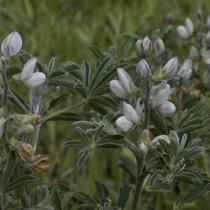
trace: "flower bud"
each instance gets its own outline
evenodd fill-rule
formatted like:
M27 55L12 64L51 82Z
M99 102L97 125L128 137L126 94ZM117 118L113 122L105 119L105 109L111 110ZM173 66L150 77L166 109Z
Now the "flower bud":
M119 117L116 121L115 124L119 132L126 132L130 130L131 128L132 130L133 124L131 121L127 120L128 119L124 116Z
M183 79L189 79L192 74L192 68L191 70L192 66L192 59L188 58L189 59L186 59L181 67L178 72L177 76L178 76Z
M192 36L194 31L194 24L190 18L186 18L185 21L186 27L187 33L188 31L189 36Z
M165 49L165 47L164 43L161 38L157 38L154 45L155 55L157 57L164 53Z
M161 106L158 107L158 112L164 117L170 117L175 113L176 109L175 105L172 103L168 101L164 102Z
M2 116L0 119L0 138L1 138L4 132L4 125L6 121Z
M131 93L131 87L133 84L133 82L131 78L127 72L122 68L118 68L117 71L119 78L121 84L123 88L127 93Z
M149 145L150 141L149 130L148 129L144 129L141 134L139 138L139 143L144 143L145 145Z
M125 116L127 119L128 120L134 123L135 125L138 121L138 116L134 108L130 105L125 102L123 102L123 112Z
M2 43L1 48L2 53L5 55L10 54L8 55L13 56L19 52L22 46L22 39L19 33L17 32L13 32L11 33L6 37Z
M141 154L145 156L147 154L148 150L148 148L146 144L142 143L141 143L137 146L139 146L139 151L140 149Z
M24 85L31 89L36 88L44 84L46 80L46 77L44 73L40 72L35 72L37 73L33 73L33 75L28 79L24 81Z
M152 48L152 44L150 39L148 36L146 37L142 40L142 46L145 53L146 54L151 54Z
M143 55L142 48L142 41L143 40L139 39L136 41L136 45L135 43L137 57L140 59L142 59Z
M36 114L28 114L30 115L25 115L25 116L22 121L22 124L29 124L34 122L35 121L36 121L41 118L41 116Z
M176 75L178 68L178 58L176 57L172 58L171 58L160 71L160 75L161 79L165 80L170 79Z
M166 102L170 94L171 90L169 89L161 89L154 97L152 102L153 106L154 107L158 107L162 105L162 104Z
M26 62L23 68L21 75L21 81L24 81L30 78L31 77L32 77L34 71L36 66L37 58L34 57L32 58Z
M183 26L178 26L177 28L177 32L179 35L180 36L183 38L189 38L189 35L187 29Z
M18 133L20 133L22 135L28 135L32 133L33 133L34 129L33 125L29 124L23 124L23 125L17 128Z
M150 67L149 66L145 59L142 59L137 65L136 70L137 74L142 78L140 79L149 79L149 78L151 75Z
M127 93L126 92L123 88L120 82L121 81L116 80L112 80L109 84L110 89L111 91L116 97L124 99L127 97Z

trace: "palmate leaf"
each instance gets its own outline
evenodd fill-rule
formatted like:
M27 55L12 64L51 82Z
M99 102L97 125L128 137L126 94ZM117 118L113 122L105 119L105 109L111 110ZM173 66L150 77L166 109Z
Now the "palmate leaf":
M105 56L97 47L93 46L89 46L90 49L93 53L98 59L103 59Z
M81 70L83 83L84 86L87 90L88 91L90 83L91 83L91 67L88 61L86 60L84 60L81 66Z

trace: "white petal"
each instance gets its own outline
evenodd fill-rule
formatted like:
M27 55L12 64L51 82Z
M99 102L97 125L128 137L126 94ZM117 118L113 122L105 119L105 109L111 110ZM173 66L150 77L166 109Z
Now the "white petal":
M120 81L122 86L127 93L131 93L131 89L130 86L133 85L133 82L131 78L127 72L122 68L118 68L117 71L119 78Z
M127 120L125 116L122 116L118 118L115 123L117 128L119 132L126 132L130 130L133 126L133 123Z
M181 37L185 38L189 38L189 35L187 29L183 26L178 26L177 28L177 32Z
M127 102L123 102L123 112L125 116L127 119L128 120L134 123L137 123L138 121L138 116L135 110L131 105L126 103Z
M37 60L38 59L34 57L30 59L30 60L26 62L23 68L21 75L21 81L24 81L28 79L32 76L36 65Z
M153 107L157 107L161 106L164 102L166 102L168 98L171 91L169 90L171 89L163 89L159 91L155 96L152 103L153 103Z
M22 46L22 39L19 33L17 32L13 32L11 33L6 37L2 43L1 48L2 53L5 54L6 54L8 49L9 49L9 55L12 56L18 53L20 50Z
M186 26L187 31L190 36L193 34L194 30L194 25L191 19L190 18L186 18L185 20Z
M121 81L116 80L112 80L109 84L109 86L111 90L111 91L115 96L123 99L126 98L126 94L127 95L120 82Z
M174 113L176 110L176 108L174 104L168 101L164 102L161 106L158 107L158 111L162 116L167 117L171 117Z
M24 81L24 85L28 87L34 89L32 88L36 88L44 84L46 80L46 77L44 73L40 72L35 72L37 73L33 73L32 77L31 77L28 79Z

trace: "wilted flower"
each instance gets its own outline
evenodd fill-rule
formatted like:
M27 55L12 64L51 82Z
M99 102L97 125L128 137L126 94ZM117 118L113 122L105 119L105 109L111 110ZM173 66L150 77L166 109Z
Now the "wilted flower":
M45 74L41 72L37 72L33 73L35 69L37 60L37 58L31 58L24 66L21 75L21 80L24 84L26 86L33 89L34 88L36 88L44 84L46 80L46 78Z
M150 67L149 66L145 59L142 59L137 65L136 70L137 74L142 78L140 79L148 79L151 75Z
M21 125L21 126L17 128L18 133L22 135L28 135L32 133L33 133L34 129L34 126L31 124L24 124L26 125Z
M157 38L154 45L155 55L157 57L164 53L165 49L165 47L164 43L161 38Z
M175 105L172 103L168 101L164 102L161 106L158 107L158 112L164 117L170 117L175 113L176 109Z
M31 165L32 169L36 172L47 172L50 168L50 162L49 164L50 157L47 155L36 155L34 158L34 160L32 164Z
M13 32L11 33L6 37L2 43L1 48L2 53L5 55L10 54L8 55L13 56L19 52L22 46L22 39L19 33L17 32Z
M192 36L194 32L194 24L190 18L186 18L185 21L185 26L179 26L177 27L177 31L180 36L184 38L188 38Z
M191 70L192 66L192 59L188 58L189 59L186 59L178 71L177 76L185 80L189 79L191 77L192 73L192 68Z

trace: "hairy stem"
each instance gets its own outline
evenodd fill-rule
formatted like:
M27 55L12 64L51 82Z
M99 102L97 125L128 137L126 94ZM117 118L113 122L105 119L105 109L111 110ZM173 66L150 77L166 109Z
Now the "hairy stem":
M52 119L52 118L64 113L72 109L76 108L85 104L84 102L71 106L67 107L63 109L48 115L42 118L38 121L38 123L42 123L50 119Z
M7 125L8 125L7 121L8 115L7 104L8 88L8 82L6 74L6 70L7 66L5 61L3 59L2 62L2 68L3 66L2 73L2 77L4 89L3 99L3 103L2 103L4 111L4 117L6 121L4 125L4 132L2 138L5 149L7 152L7 153L9 152L9 148L7 134Z

